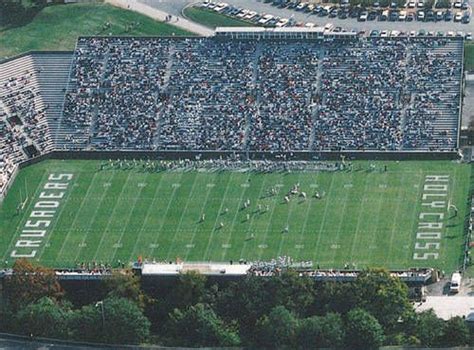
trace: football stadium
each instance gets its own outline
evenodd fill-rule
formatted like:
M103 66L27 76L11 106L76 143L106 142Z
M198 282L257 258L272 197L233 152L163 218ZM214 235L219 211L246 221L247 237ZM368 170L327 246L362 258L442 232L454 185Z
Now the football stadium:
M461 160L459 137L462 108L463 64L463 37L365 37L352 32L326 33L320 28L218 28L213 37L80 37L73 52L31 52L0 63L0 259L8 267L18 258L34 259L47 266L65 268L93 262L124 266L138 260L203 262L266 261L283 256L327 269L378 267L393 269L431 267L453 272L463 264L465 252L471 183L471 165Z

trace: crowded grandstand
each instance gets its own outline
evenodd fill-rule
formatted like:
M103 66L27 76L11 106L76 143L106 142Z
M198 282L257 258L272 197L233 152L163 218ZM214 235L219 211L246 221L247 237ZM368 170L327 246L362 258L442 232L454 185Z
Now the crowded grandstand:
M21 162L54 151L166 151L274 153L372 151L381 152L456 152L458 145L458 127L460 119L463 60L463 39L447 37L412 37L380 38L354 37L339 39L274 39L256 38L239 40L223 36L202 38L178 38L88 37L79 38L74 53L32 53L0 64L0 199L4 195Z

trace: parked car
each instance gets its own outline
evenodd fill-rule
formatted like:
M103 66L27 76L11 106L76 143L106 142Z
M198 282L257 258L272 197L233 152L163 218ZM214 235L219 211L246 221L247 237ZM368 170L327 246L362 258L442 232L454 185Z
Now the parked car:
M443 11L437 11L436 14L436 21L440 21L444 19L444 15Z
M458 11L460 12L457 12L454 18L454 21L458 22L462 20L463 16L462 12Z
M411 13L407 14L406 20L410 22L414 20L415 19L415 15L414 13Z
M377 30L372 30L370 33L370 37L378 37L380 34L381 33Z
M398 11L391 11L389 16L389 20L392 21L397 21L399 19L399 15Z
M469 32L467 33L466 34L465 39L469 41L472 41L472 34L473 33Z
M400 11L398 18L399 21L406 21L406 17L407 17L406 11Z
M389 36L389 32L386 30L382 30L380 34L380 37L387 37Z
M301 3L297 5L296 10L299 11L303 11L308 5L308 3L306 2L301 2Z
M451 10L447 10L445 13L444 18L445 21L451 21L453 18L453 14Z
M365 11L363 12L361 12L359 17L358 20L359 21L363 21L361 22L367 21L368 15L369 14Z
M425 15L424 11L420 10L418 11L417 12L417 17L418 21L425 21Z
M462 23L466 24L470 22L470 15L468 11L466 11L463 15L462 20L461 18Z

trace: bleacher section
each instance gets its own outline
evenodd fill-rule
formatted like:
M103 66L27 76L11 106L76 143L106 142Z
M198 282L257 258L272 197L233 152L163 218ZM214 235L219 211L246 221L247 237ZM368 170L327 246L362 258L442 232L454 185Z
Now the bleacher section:
M56 150L121 151L215 151L272 153L367 152L445 152L455 154L458 145L463 55L463 42L462 38L428 37L368 38L351 35L339 38L299 37L293 29L287 39L282 31L276 39L263 36L257 40L248 34L239 40L224 35L208 38L151 38L111 37L80 38L73 53L32 53L0 64L0 199L4 196L9 183L19 164L27 159Z
M52 127L57 127L64 97L64 88L68 78L72 55L71 53L63 53L57 54L51 53L49 54L29 54L1 64L0 79L0 199L3 198L17 170L18 165L25 160L53 151L56 147L53 138Z

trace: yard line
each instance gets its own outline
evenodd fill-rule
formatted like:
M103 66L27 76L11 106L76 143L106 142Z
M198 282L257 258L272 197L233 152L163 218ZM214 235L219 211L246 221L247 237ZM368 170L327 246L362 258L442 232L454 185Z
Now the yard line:
M127 186L130 179L131 171L129 171L127 177L127 178L123 186L120 193L117 197L117 199L110 215L108 221L107 225L103 232L95 253L93 259L95 261L104 241L106 236L107 236L107 231L110 225L113 221L115 217L115 215L114 214L123 194L125 189Z
M216 226L222 212L222 209L227 197L227 194L229 190L229 184L233 183L232 182L231 180L235 172L231 172L229 178L227 182L226 189L223 196L222 197L220 206L213 227L217 227ZM209 251L212 240L214 236L215 230L212 230L211 234L209 236L208 241L205 252L203 256L203 260L206 261L208 258ZM194 237L193 235L193 239L194 241ZM232 226L231 229L232 231Z
M364 209L363 211L364 204L368 202L368 201L364 200L366 199L367 190L369 182L368 180L369 176L365 176L365 182L362 202L359 207L359 212L353 240L350 255L350 261L352 262L354 259L354 252L356 245L356 243L359 243L357 239L360 228L361 218L361 214L365 213Z
M180 229L186 212L193 194L197 181L198 183L197 178L199 177L200 173L196 173L195 178L194 176L193 184L189 193L185 206L182 211L180 219L177 226L176 227L175 233L173 237L172 241L169 246L165 261L166 260L169 260L169 256L173 250L176 239L180 232Z
M378 228L380 221L381 213L384 201L384 197L383 192L380 196L379 205L377 211L378 212L376 222L375 228ZM367 264L371 264L372 252L373 254L374 249L370 249L370 245L369 247L369 252L368 257ZM371 239L373 245L375 240L376 242L377 233L375 233ZM387 178L386 180L387 174L385 172L383 176L385 181L383 181L386 186Z
M81 242L81 246L77 248L77 250L74 261L77 261L83 249L83 246L82 246L85 242L88 236L94 222L98 214L98 210L101 206L107 194L107 190L104 190L101 196L99 197L97 202L99 203L99 204L92 218L90 218L89 224L85 234ZM115 177L116 172L112 171L114 172L111 172L112 176L106 180L112 182L114 177Z
M72 229L74 226L85 201L92 187L92 185L97 174L98 173L94 173L92 179L89 183L86 193L82 198L80 203L79 208L76 212L74 218L72 222L67 228ZM60 260L63 250L70 235L72 230L69 230L66 236L63 240L61 247L59 251L56 255L56 260ZM44 251L44 248L39 256L41 257ZM54 228L50 231L54 233ZM67 199L68 199L72 196L69 195ZM79 176L78 174L78 178L79 180ZM58 215L58 219L59 221L59 217ZM65 206L64 204L63 209Z
M266 183L269 176L264 176L258 195L257 200L261 200L260 199L262 196L262 192L264 188ZM250 215L250 224L249 222L247 233L252 232L252 228L254 221L254 215ZM245 251L248 244L243 243L240 254L239 259L242 259Z
M288 233L284 234L283 233L280 237L279 247L277 255L278 256L276 257L281 256L281 251L288 235L290 234ZM294 209L298 204L297 202L295 203L291 203L290 201L290 207L288 211L287 216L286 225L289 225L289 220ZM301 172L298 176L297 184L298 183L300 183L302 174ZM259 253L259 261L261 255ZM268 233L267 231L266 236Z
M176 192L179 187L177 187L173 186L172 194L168 200L168 204L164 213L162 217L163 219L159 228L157 231L157 234L154 241L153 240L153 245L151 249L150 256L153 257L154 250L160 235L164 226L165 221L170 208L175 196ZM178 181L180 181L182 177L183 173L184 172L180 172L179 175Z
M2 262L7 260L7 256L12 248L14 243L18 240L18 232L23 228L26 221L29 216L25 216L20 219L17 227L14 234L13 233L12 238L2 258ZM41 179L31 199L28 204L26 209L23 214L27 213L31 213L32 210L35 204L34 198L37 198L38 194L43 188L43 184L46 177L50 170L46 169L45 169Z
M310 211L314 201L310 199L310 201L307 207L306 214L305 212L305 217L301 231L299 236L298 243L298 244L302 244L303 236L304 236L306 232L306 228L308 220L310 215ZM295 258L298 262L299 257L301 253L302 249L298 249L298 253L296 257ZM315 181L317 181L319 173L316 173L315 175L315 179L312 179L313 183Z
M210 186L212 187L207 187L207 192L204 200L202 203L202 208L204 209L208 200L211 191L213 190L214 186ZM198 225L195 225L192 236L189 244L193 244L196 233L199 227ZM221 212L223 200L221 200L221 205L216 217L216 222L213 227L215 227L216 224L218 219ZM190 251L190 249L188 249L183 260L186 261ZM214 181L217 175L213 174L212 179L212 181ZM212 234L215 230L214 229L211 233L212 236ZM227 192L227 186L226 188L226 194Z
M315 251L313 255L313 256L317 258L317 251L319 250L319 246L322 235L323 228L325 223L327 214L327 210L330 204L330 195L332 187L334 181L333 181L335 176L334 175L329 178L331 179L327 194L327 196L325 196L326 200L325 208L323 214L317 240L316 242Z
M129 225L131 219L137 203L140 198L141 200L140 196L142 192L145 187L140 187L138 194L135 198L133 203L133 207L129 210L128 217L126 223L123 225L123 229L121 234L117 243L121 243L122 240L128 225ZM115 248L113 252L112 257L112 258L108 261L113 262L115 258L115 256L119 248L117 248L119 247ZM150 174L148 173L145 178L145 183L147 183L148 177L149 179Z
M235 211L234 217L230 226L230 234L225 244L229 244L232 238L232 235L236 220L238 216L241 206L242 208L242 203L244 195L244 193L245 195L250 187L251 186L247 187L244 187L244 190L242 191L238 201L236 210ZM227 254L228 249L224 249L221 256L221 261L225 261L225 258ZM249 180L251 175L251 171L247 172L246 182L243 183L248 183Z
M162 187L164 174L161 174L160 179L158 185L155 190L152 199L152 201L147 209L145 217L140 226L138 230L138 234L134 245L130 255L129 260L132 261L133 257L137 255L135 252L137 248L137 246L144 231L145 223L147 222L150 215L158 197L158 195Z
M401 203L404 202L405 197L405 189L402 185L406 182L405 181L406 174L403 174L400 181L400 192L398 196L398 201L394 216L389 243L388 251L386 255L385 256L385 261L387 266L390 259L390 255L391 255L394 237L396 235L394 235L396 228L398 220L399 212L400 214Z

